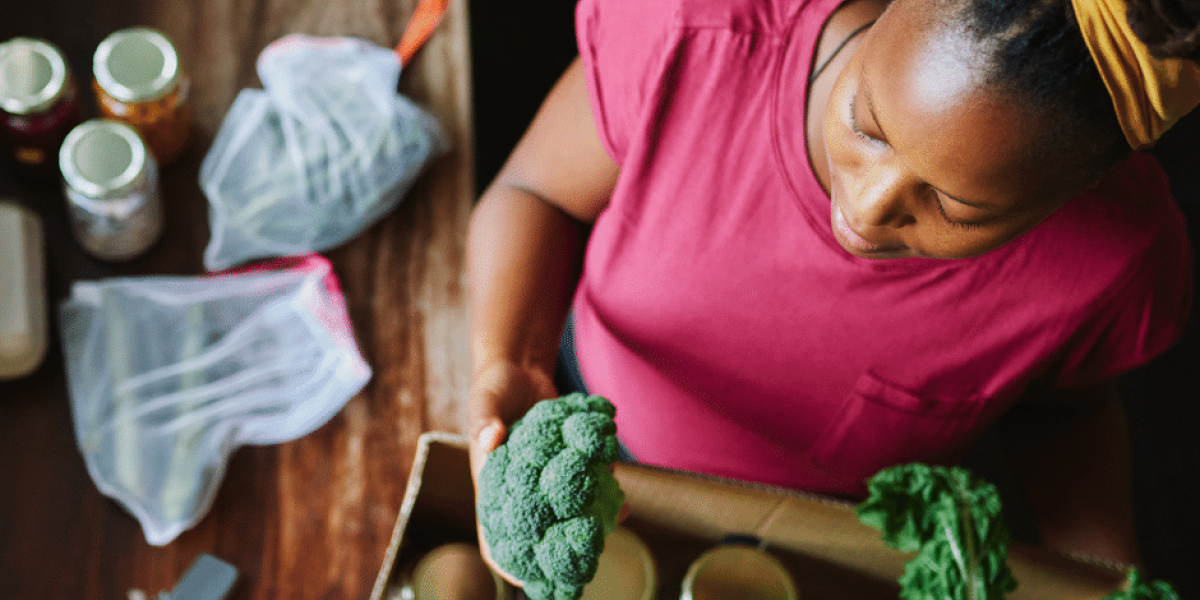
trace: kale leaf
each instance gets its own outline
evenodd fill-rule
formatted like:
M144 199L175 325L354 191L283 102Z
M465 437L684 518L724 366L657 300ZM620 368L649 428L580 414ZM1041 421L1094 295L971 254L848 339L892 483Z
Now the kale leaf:
M885 544L901 551L918 553L907 564L900 579L901 597L906 600L926 600L932 598L952 600L995 600L1016 589L1017 583L1006 563L1010 536L1002 517L1001 502L994 486L961 467L942 467L913 463L883 469L868 481L869 497L857 506L856 515L861 522L880 530Z
M1113 593L1105 597L1104 600L1179 600L1179 595L1169 584L1161 580L1157 580L1150 582L1144 581L1139 570L1132 567L1128 572L1126 590Z

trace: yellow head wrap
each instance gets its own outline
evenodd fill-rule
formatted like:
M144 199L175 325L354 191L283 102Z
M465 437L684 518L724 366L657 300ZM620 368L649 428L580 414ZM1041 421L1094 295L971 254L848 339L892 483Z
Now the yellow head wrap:
M1084 38L1109 92L1126 139L1133 148L1139 150L1152 146L1176 121L1200 103L1200 65L1183 59L1156 59L1127 24L1125 0L1071 0Z

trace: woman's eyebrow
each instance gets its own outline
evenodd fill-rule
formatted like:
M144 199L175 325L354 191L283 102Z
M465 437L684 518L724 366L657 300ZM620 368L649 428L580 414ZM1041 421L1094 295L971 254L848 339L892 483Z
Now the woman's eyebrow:
M880 135L882 141L887 142L887 136L878 120L869 83L865 75L864 60L860 65L860 82L859 86L860 92L868 110L869 115ZM996 210L993 205L985 202L969 201L947 193L937 187L931 186L938 192L958 203L974 208L982 210Z

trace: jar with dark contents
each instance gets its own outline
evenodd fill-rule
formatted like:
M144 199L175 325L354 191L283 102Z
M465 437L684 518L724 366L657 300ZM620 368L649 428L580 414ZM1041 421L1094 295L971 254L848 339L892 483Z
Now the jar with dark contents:
M93 58L94 90L100 115L126 122L135 128L145 140L160 165L166 165L177 159L186 145L190 133L191 119L188 97L190 82L182 69L175 47L164 34L154 29L139 27L113 32L99 44Z
M106 119L92 119L78 126L69 133L60 149L59 158L72 233L83 248L97 258L114 261L130 259L140 255L156 242L163 229L163 211L158 182L158 169L152 153L135 130L125 123Z
M25 174L37 177L48 177L55 173L58 149L68 132L81 121L76 84L64 56L54 45L40 39L17 37L0 44L0 113L3 137L9 155Z

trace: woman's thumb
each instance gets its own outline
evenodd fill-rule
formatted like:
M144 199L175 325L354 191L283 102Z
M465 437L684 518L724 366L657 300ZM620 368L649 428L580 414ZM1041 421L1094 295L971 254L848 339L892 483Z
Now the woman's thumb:
M498 419L491 419L482 427L478 431L475 436L474 445L486 452L490 452L502 443L503 425Z
M473 474L477 479L488 454L503 442L505 433L503 423L497 418L493 417L484 422L473 434L469 441L469 449L472 465Z

